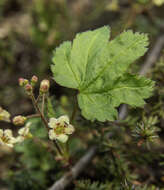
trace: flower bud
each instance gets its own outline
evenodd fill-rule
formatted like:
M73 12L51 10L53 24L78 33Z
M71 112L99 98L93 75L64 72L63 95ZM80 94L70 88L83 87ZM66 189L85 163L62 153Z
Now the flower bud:
M23 86L24 82L24 79L23 78L19 78L18 81L20 86Z
M0 109L0 121L3 121L10 122L10 113L2 108L1 106Z
M30 82L28 80L23 78L19 78L18 81L20 86L24 86Z
M13 119L13 124L19 126L24 125L24 124L27 119L26 117L19 115L17 117L16 115Z
M31 85L34 86L35 86L35 85L38 81L38 77L34 75L31 79Z
M42 79L40 86L40 93L44 93L48 92L50 85L50 84L49 80L45 80L47 79L43 80Z
M25 88L26 92L31 93L32 91L32 85L28 84L26 84Z

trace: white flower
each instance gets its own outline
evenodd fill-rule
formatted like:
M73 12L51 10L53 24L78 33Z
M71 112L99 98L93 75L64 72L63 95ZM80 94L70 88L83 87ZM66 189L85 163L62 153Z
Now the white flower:
M55 118L50 118L50 120L48 124L50 128L52 128L49 132L49 138L52 140L56 139L64 143L68 140L68 135L72 134L74 132L74 128L70 123L69 125L69 120L68 116L62 116L57 119Z
M0 129L0 145L6 145L10 147L14 147L13 146L16 142L16 138L13 137L12 131L8 129L4 130Z
M31 122L29 122L25 125L26 126L20 129L19 130L18 132L19 136L17 138L17 142L22 142L26 139L32 136L30 132L30 128L29 128L31 124Z
M1 107L0 108L0 120L8 122L10 122L10 113L5 110Z

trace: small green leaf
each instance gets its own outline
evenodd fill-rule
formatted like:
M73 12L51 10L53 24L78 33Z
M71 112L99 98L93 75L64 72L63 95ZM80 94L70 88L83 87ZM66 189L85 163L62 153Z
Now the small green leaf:
M129 74L127 71L129 67L135 60L144 55L147 50L148 40L147 35L143 34L135 33L131 31L125 31L113 40L109 42L109 28L105 26L96 30L84 32L76 35L76 36L71 47L71 42L66 42L56 49L53 59L52 71L56 82L63 86L76 89L79 91L78 100L79 105L82 111L82 115L88 119L92 120L96 119L100 121L111 120L115 120L117 117L117 112L116 107L123 103L125 103L135 107L144 105L144 99L149 97L152 93L154 84L151 80L141 77Z

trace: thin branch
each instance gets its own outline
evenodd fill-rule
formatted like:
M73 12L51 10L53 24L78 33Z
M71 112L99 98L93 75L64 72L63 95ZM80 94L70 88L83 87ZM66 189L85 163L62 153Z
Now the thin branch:
M45 100L45 94L43 94L42 99L42 113L44 117L44 112Z
M48 123L45 118L41 111L40 112L40 108L38 106L38 104L37 104L34 96L32 92L31 97L31 99L35 108L39 114L47 130L49 131L49 128ZM57 142L54 140L53 142L60 155L62 156L63 154Z
M96 146L95 146L88 150L88 151L76 164L72 169L68 172L51 187L47 190L64 190L73 180L77 178L77 177L83 170L92 159L95 156L97 148Z
M41 97L41 95L39 94L36 100L36 103L38 103Z
M40 117L40 115L38 114L34 114L26 116L27 119L36 118Z
M46 129L49 130L49 127L47 122L45 118L40 110L40 109L37 104L34 96L33 95L32 93L31 97L33 104L35 108L40 116L42 120L45 125Z
M143 76L147 74L150 70L154 64L155 64L158 59L160 55L160 53L162 49L164 46L164 35L162 35L158 37L154 46L150 52L149 52L146 60L145 63L141 69L139 73L139 74Z
M122 120L125 119L128 113L128 106L125 104L123 104L120 108L118 118L120 119L118 120Z
M141 68L139 74L143 76L144 76L149 72L152 67L156 62L158 59L160 55L160 53L162 49L164 46L164 35L160 35L157 39L155 44L153 48L152 49L148 54L145 62ZM124 105L121 106L119 113L119 120L125 119L126 116L128 111L128 106L124 104Z

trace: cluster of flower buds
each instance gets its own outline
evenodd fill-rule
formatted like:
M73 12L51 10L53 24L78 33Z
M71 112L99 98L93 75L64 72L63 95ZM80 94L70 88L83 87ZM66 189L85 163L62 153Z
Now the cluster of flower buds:
M19 80L19 85L23 87L24 87L25 90L28 95L30 95L32 93L33 89L38 81L38 77L34 75L31 79L30 83L29 80L23 78L19 78L18 82Z
M23 78L19 78L18 82L19 80L19 85L24 87L24 86L28 84L30 82L28 80Z
M34 75L31 79L30 83L29 80L23 78L19 78L19 85L23 87L24 87L25 90L28 95L32 95L30 94L32 93L35 86L38 81L38 77ZM50 87L50 83L49 80L45 79L43 80L42 80L40 84L40 88L39 91L40 95L42 95L48 92Z

